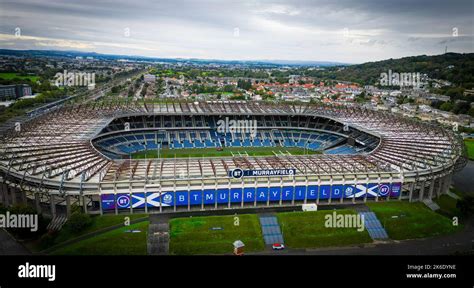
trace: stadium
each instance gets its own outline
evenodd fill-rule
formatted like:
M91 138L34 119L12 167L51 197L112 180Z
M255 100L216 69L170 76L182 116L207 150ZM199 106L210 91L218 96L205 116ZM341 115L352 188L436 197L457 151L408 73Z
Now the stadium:
M63 213L69 214L74 205L91 214L116 213L152 213L278 206L293 206L309 203L321 205L350 204L371 201L421 201L434 198L448 191L453 173L465 166L466 152L462 140L448 129L385 112L367 110L357 107L315 104L279 104L237 101L210 101L204 102L146 103L127 103L101 102L78 105L68 105L45 112L6 132L1 140L0 163L2 181L0 195L2 202L7 204L28 203L39 209L50 209L52 214ZM219 123L233 121L237 123L244 120L255 125L254 130L222 130Z

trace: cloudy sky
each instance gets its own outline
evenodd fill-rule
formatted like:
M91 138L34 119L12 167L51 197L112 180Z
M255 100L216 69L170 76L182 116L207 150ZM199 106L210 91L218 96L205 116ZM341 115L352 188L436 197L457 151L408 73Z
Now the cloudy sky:
M265 59L333 61L355 63L414 55L444 53L446 45L449 52L474 52L474 0L315 0L311 1L219 0L119 0L115 1L85 0L0 0L0 48L11 49L44 49L90 51L115 54L189 58L258 60Z

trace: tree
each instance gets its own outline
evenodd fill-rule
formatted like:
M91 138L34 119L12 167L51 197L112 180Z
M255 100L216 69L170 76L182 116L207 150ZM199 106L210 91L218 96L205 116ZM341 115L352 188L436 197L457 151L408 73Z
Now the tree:
M453 105L452 102L446 102L444 103L440 106L440 108L441 110L446 111L451 111L453 109Z

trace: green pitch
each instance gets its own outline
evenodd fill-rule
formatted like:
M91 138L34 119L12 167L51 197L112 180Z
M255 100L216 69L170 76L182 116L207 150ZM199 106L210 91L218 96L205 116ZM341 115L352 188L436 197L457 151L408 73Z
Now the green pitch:
M110 231L82 241L78 242L57 250L52 253L54 255L147 255L147 238L149 221L134 224ZM132 233L125 231L136 230L141 231L138 233Z
M281 155L281 154L292 155L319 154L322 152L294 147L284 148L286 147L224 147L222 151L219 151L215 148L194 148L172 149L165 148L159 150L159 158L174 158L203 157L226 157L243 155L254 156L272 156L276 154ZM158 158L158 150L150 150L148 151L143 151L132 154L132 159Z
M20 79L24 80L26 79L30 80L34 82L38 80L40 78L37 76L21 76L16 73L12 73L2 72L4 73L0 73L0 78L2 79L9 80L17 78Z
M233 250L233 242L240 239L245 245L245 251L260 251L264 249L264 244L258 217L257 215L237 215L235 216L218 216L204 217L178 218L170 220L170 254L179 255L214 254L232 254Z
M332 214L334 210L322 210L311 212L296 212L278 213L277 217L280 224L285 243L290 248L317 248L335 246L341 246L354 245L373 242L366 230L358 232L356 228L336 228L326 227L325 223L326 221L325 217ZM341 209L336 212L341 215L350 214L358 214L353 210L345 209Z
M474 139L466 139L464 142L467 147L468 155L469 159L474 160Z
M385 228L390 238L396 240L398 240L431 237L455 232L462 227L461 223L457 226L453 225L453 220L437 213L427 208L424 204L419 202L413 203L393 201L395 202L375 203L366 203L377 216L381 223Z

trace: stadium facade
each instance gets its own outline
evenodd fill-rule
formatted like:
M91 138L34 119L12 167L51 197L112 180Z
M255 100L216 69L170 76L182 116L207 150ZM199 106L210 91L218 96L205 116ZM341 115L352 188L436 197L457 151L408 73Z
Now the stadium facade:
M357 107L304 104L274 104L259 102L214 102L183 102L154 104L99 102L94 104L65 106L31 119L16 129L10 129L3 136L0 149L0 170L2 179L0 194L0 201L7 205L25 201L39 209L50 209L52 214L70 213L73 205L77 205L89 213L148 213L294 205L307 203L328 204L345 204L372 201L419 201L436 197L448 191L453 174L466 164L466 152L462 140L453 132L435 125L401 117L385 112L370 111ZM241 153L226 157L132 159L129 155L141 151L155 151L159 153L161 149L192 149L228 147L297 147L318 152L322 154L289 155L284 153L267 156L249 156ZM257 125L257 132L253 135L245 131L218 132L217 122L225 118L235 120L249 120Z

